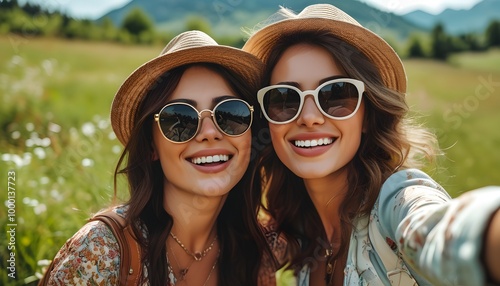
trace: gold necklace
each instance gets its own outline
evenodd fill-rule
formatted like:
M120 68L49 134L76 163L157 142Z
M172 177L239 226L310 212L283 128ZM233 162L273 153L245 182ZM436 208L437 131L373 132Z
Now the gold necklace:
M216 234L210 245L204 250L200 252L197 252L193 253L185 247L183 243L171 232L170 233L170 234L172 237L186 253L192 257L197 261L201 261L203 257L205 257L207 254L212 248L214 244L217 239L217 235Z
M172 271L175 278L180 282L184 280L185 279L189 269L195 260L193 259L189 265L189 266L185 268L181 268L176 256L175 253L171 247L170 248L172 253L176 262L176 263L180 270L179 272L180 276L179 278L176 277L174 269L172 267ZM220 247L219 249L214 263L212 266L207 278L204 283L203 286L205 286L208 282L213 272L216 267L220 254ZM168 252L167 254L167 262L168 260Z
M179 276L178 278L176 277L174 269L172 267L172 271L174 275L174 277L180 281L183 281L188 272L189 269L195 260L193 258L187 267L186 268L182 268L176 256L174 251L170 245L170 249L174 258L175 261L179 269ZM168 258L168 252L167 254L167 260Z
M334 260L332 265L332 259L331 259L333 255L333 246L331 242L328 249L325 249L325 258L327 259L326 264L325 277L325 281L327 285L330 285L332 281L336 266L337 259Z
M219 247L218 253L216 257L216 259L210 271L208 276L203 285L204 286L207 284L212 274L212 273L216 267L219 257L220 253L220 249Z

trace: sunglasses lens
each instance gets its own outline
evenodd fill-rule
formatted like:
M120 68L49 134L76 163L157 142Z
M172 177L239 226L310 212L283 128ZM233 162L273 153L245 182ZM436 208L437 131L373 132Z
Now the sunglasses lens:
M181 104L173 104L165 107L160 113L159 119L160 127L165 137L175 142L184 142L189 140L194 137L198 127L198 115L196 111L191 107L187 105Z
M294 117L297 113L299 109L300 105L300 95L294 90L289 88L283 87L274 88L266 92L263 98L263 105L264 111L271 120L278 122L283 122L289 120Z
M214 117L217 124L222 131L228 135L240 135L249 129L252 122L252 113L248 105L244 102L240 100L230 100L224 102L217 106L214 112Z
M345 117L351 115L355 111L358 104L359 98L359 93L357 88L354 84L347 82L337 82L328 84L321 88L318 93L318 99L321 109L326 113L335 118L340 118Z

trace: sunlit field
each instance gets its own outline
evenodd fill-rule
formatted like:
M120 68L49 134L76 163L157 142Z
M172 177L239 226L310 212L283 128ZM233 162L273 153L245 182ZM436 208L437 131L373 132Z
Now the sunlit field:
M440 63L432 61L410 60L405 62L409 83L409 92L407 96L410 107L425 125L433 130L438 135L439 143L445 154L438 159L438 166L431 166L426 170L454 196L472 189L487 185L500 185L499 167L500 155L498 148L500 144L500 132L498 128L500 121L500 50L479 54L467 53L453 56L448 63Z
M23 285L35 279L46 259L51 259L66 240L82 226L90 214L108 205L113 194L113 171L122 148L112 131L109 120L109 111L114 94L124 79L139 65L158 54L163 46L149 47L48 39L25 39L5 36L0 38L0 175L2 210L0 214L0 223L5 231L0 234L0 285ZM405 60L409 81L408 101L417 119L437 133L444 153L435 165L426 166L426 170L454 196L485 185L500 185L499 165L500 159L500 133L497 128L500 123L500 51L491 51L486 53L454 55L447 64L424 60ZM8 246L13 238L15 243L15 281L7 276L8 260L12 252ZM127 199L127 191L122 183L117 194L123 199Z

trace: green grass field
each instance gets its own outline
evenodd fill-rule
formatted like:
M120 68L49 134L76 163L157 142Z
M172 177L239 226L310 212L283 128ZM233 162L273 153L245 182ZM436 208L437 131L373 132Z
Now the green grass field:
M39 260L50 259L68 238L81 227L88 216L108 204L113 194L112 175L121 147L113 134L108 120L111 101L121 83L137 66L158 54L163 47L126 46L113 44L47 39L25 39L5 36L0 38L0 125L0 183L3 187L0 200L5 203L0 214L0 223L5 231L0 234L0 285L24 285L33 279L36 272L40 272ZM457 55L450 59L450 63L416 60L405 61L409 82L408 101L421 122L437 133L445 153L435 166L429 166L426 170L454 196L469 190L486 185L500 185L498 166L500 159L500 133L497 127L500 121L500 50L486 53ZM12 240L12 233L15 243L15 280L8 277L9 244ZM123 188L118 191L121 198L126 198L127 191ZM15 209L9 204L9 198L15 200ZM7 232L14 225L15 232Z

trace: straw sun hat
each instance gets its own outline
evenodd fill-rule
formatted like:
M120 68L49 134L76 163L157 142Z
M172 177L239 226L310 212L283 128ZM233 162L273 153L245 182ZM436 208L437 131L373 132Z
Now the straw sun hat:
M122 144L126 145L129 139L135 120L137 110L140 104L147 94L155 85L160 76L171 69L184 65L194 63L211 63L218 64L240 77L245 79L250 85L257 88L260 84L260 80L262 71L262 63L255 56L236 48L220 45L208 35L200 31L189 31L180 34L171 40L157 57L145 63L134 71L124 82L117 92L114 98L111 109L111 125L117 137Z
M254 33L248 40L242 49L255 55L266 63L269 55L277 42L296 33L312 31L319 31L323 30L355 47L369 58L378 68L384 82L388 87L403 93L405 93L407 83L405 71L401 61L399 57L390 45L380 37L371 31L363 27L354 19L343 11L334 6L327 4L316 4L305 7L298 15L288 10L283 9L268 20L270 23Z

